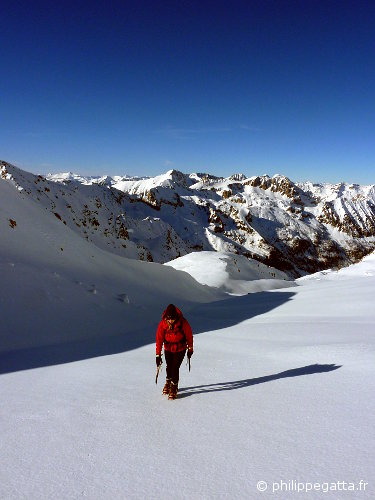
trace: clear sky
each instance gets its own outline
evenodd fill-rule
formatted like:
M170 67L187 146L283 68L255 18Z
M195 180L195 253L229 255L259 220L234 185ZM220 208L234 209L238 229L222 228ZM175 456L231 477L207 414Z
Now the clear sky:
M174 168L187 172L206 172L226 176L237 171L252 175L281 173L296 181L306 181L375 183L375 1L283 0L117 1L30 1L2 0L0 4L1 33L0 54L1 69L0 90L1 127L0 132L0 157L27 170L40 173L70 171L88 175L109 174L155 175Z

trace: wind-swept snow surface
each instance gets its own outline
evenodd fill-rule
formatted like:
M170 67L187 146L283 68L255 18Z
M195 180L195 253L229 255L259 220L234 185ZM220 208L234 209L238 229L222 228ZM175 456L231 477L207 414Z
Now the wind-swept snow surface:
M298 287L229 298L196 306L186 313L195 333L195 350L190 374L184 364L181 369L179 399L168 402L161 394L164 371L155 387L154 345L145 341L136 349L58 365L44 366L31 370L8 371L0 376L2 403L0 411L1 438L0 498L101 498L168 499L247 498L374 499L374 465L375 315L373 300L375 289L375 257L371 256L348 272L322 274L300 282ZM20 300L13 310L23 316L25 303ZM105 313L99 306L93 313L99 320ZM296 487L312 490L297 494Z

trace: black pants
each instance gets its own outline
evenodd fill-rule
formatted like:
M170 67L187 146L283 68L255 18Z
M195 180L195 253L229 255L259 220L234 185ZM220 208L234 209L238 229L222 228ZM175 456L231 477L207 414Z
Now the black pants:
M185 355L185 351L177 352L173 353L165 350L164 353L165 354L166 366L167 379L170 379L174 384L178 384L179 378L179 369L181 365Z

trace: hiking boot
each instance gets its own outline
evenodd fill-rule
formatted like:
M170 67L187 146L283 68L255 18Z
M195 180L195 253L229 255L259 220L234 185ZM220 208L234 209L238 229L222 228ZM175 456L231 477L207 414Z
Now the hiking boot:
M172 382L170 387L168 399L171 400L173 400L177 398L178 386L179 385Z
M164 386L162 394L165 395L169 395L171 383L170 379L166 379L166 382Z

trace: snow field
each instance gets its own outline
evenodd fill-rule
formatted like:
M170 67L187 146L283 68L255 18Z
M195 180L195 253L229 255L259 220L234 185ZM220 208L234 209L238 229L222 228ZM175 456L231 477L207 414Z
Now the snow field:
M304 493L303 498L372 498L374 428L372 424L374 384L374 312L363 302L362 289L374 290L374 279L359 277L348 288L339 283L307 283L300 287L271 293L286 296L277 307L258 315L251 316L252 310L257 310L257 294L245 297L249 302L249 319L232 326L195 335L195 350L190 374L184 362L181 368L179 399L171 402L161 395L165 374L165 366L155 387L154 344L119 354L2 375L1 379L2 395L7 403L1 412L3 463L0 497L102 498L293 498L294 492L257 492L257 481L273 482L295 480L308 482L369 481L371 490L354 493ZM237 298L220 307L225 318L236 311ZM342 315L350 299L357 313L338 323L336 319ZM332 302L333 295L341 299Z

